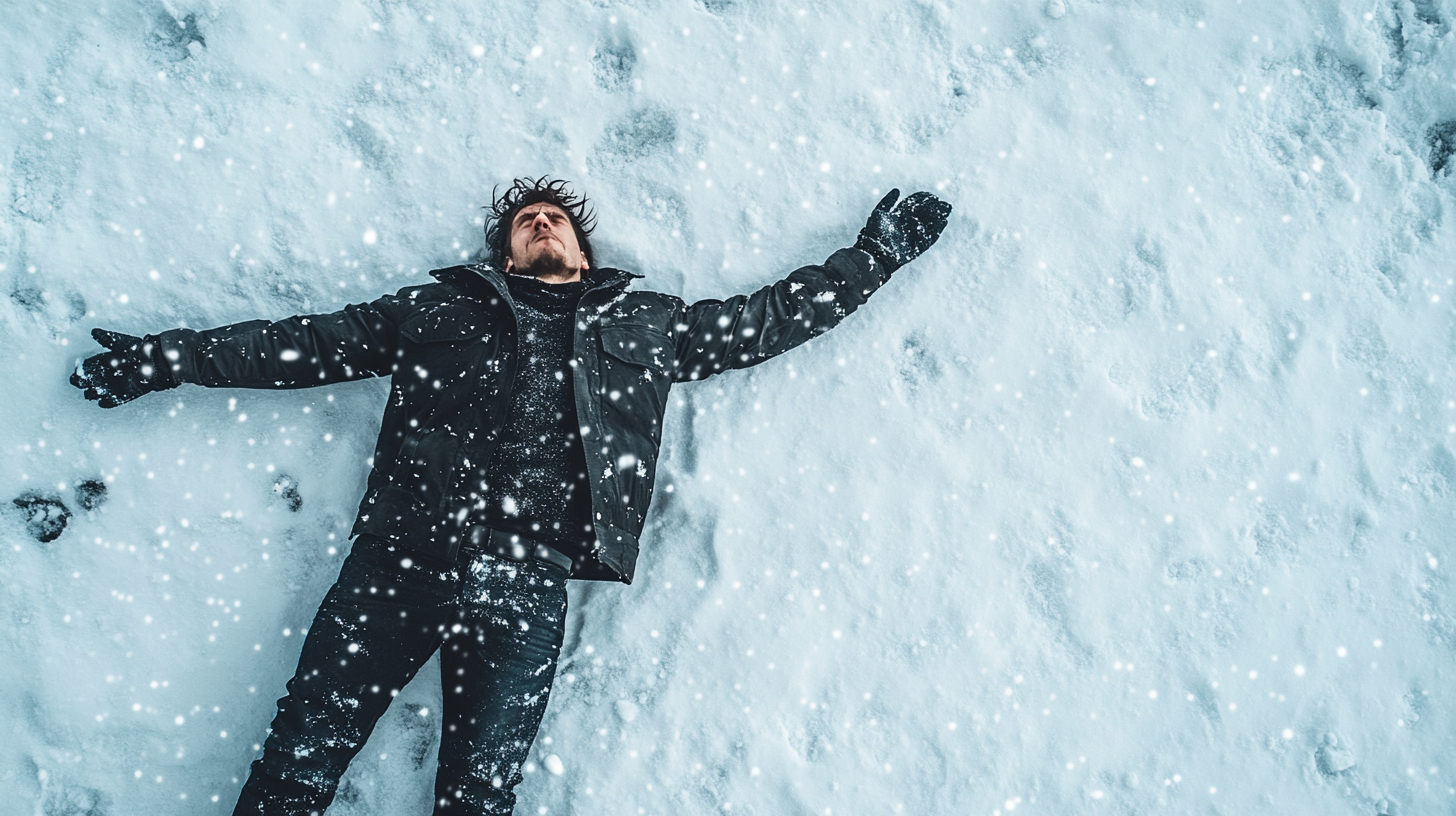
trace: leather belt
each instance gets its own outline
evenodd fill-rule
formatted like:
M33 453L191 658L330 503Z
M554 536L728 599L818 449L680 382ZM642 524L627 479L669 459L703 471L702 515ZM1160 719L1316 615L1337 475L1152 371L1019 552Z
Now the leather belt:
M573 565L572 558L544 543L513 533L504 532L484 525L474 525L469 530L468 541L476 549L484 553L514 561L523 562L533 558L561 567L569 573Z

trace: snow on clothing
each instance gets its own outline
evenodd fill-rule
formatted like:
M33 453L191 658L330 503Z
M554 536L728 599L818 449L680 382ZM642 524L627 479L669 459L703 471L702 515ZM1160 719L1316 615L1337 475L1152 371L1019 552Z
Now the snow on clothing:
M589 550L593 534L587 467L582 451L570 364L575 309L588 282L549 284L532 277L510 274L505 276L514 303L524 344L505 422L494 455L468 476L470 497L477 500L471 517L497 530L548 542L561 553L577 559Z
M518 309L500 272L480 264L433 271L437 283L407 287L370 303L353 305L331 314L238 324L207 331L175 329L150 338L160 344L177 381L219 387L298 388L386 375L393 380L368 482L352 534L374 534L451 562L457 558L473 508L467 476L489 465L506 420L518 366ZM596 270L576 309L571 375L590 487L595 543L574 565L570 577L631 582L654 480L663 418L671 385L768 360L837 325L883 283L877 265L865 251L843 248L819 265L804 266L751 294L689 304L672 295L628 290L633 274L607 268Z
M566 568L534 559L517 563L477 552L468 545L458 563L453 564L371 535L360 535L310 626L295 674L289 681L268 736L234 810L234 816L297 816L323 812L334 799L340 778L394 698L439 648L444 710L436 716L442 731L434 801L436 814L511 814L521 773L548 702L563 637L567 604Z

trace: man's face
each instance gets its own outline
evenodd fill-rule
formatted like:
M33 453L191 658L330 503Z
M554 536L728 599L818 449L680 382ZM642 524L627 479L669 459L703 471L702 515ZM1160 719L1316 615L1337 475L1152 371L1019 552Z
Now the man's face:
M525 206L513 219L511 225L510 253L506 261L506 272L540 278L546 282L559 283L580 280L581 272L589 267L585 254L581 249L568 215L559 206L542 202Z

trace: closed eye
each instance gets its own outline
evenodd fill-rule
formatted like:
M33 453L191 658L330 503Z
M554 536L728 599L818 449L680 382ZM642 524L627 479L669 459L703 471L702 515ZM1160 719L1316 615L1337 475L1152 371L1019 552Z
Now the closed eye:
M522 226L534 220L539 214L544 214L552 224L559 225L563 225L567 223L568 219L563 213L552 211L548 211L544 213L539 211L533 212L526 212L522 211L515 219L513 224L517 226Z

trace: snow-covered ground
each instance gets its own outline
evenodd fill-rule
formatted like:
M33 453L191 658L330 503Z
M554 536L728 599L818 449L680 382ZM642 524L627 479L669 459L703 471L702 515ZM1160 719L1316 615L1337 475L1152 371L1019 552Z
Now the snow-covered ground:
M297 657L302 632L341 562L386 391L378 381L299 392L178 390L103 412L65 383L96 325L133 333L331 310L392 291L476 252L492 186L543 172L570 178L600 206L599 259L646 274L643 285L697 299L747 291L849 242L884 189L934 189L957 206L943 240L835 332L764 366L675 390L660 489L635 585L576 585L561 675L520 796L519 814L1448 813L1456 804L1452 502L1456 492L1456 395L1451 148L1456 145L1456 5L1446 0L877 2L474 3L46 0L6 7L0 87L0 381L0 540L0 815L227 814ZM335 814L428 813L437 731L438 669L429 669L400 697L345 779ZM72 515L58 538L39 542L11 497L59 498ZM108 488L84 510L76 486L90 479Z

